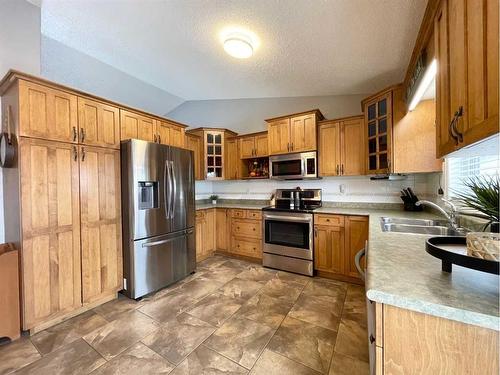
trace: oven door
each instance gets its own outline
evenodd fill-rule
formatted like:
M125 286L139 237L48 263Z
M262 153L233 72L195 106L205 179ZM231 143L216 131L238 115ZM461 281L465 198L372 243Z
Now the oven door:
M312 214L300 213L289 213L277 212L269 213L265 212L263 216L263 231L264 235L263 242L263 252L293 257L301 259L313 260L313 218Z

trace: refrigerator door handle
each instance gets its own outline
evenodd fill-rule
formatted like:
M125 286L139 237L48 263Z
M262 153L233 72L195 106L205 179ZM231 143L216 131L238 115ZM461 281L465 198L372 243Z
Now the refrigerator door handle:
M170 202L168 198L169 189L168 188L170 184L169 171L169 162L165 160L164 165L164 194L165 214L165 215L168 220L170 213Z
M177 183L175 171L174 162L170 160L171 165L171 169L172 187L173 185L172 194L171 207L170 218L174 218L175 209L174 211L176 201L177 191Z
M151 242L142 244L142 246L143 248L148 247L158 246L172 241L178 239L178 237L175 237L171 238L163 240Z

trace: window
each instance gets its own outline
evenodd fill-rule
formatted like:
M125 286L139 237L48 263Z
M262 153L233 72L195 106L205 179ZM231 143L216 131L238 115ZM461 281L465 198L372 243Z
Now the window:
M493 176L500 173L499 137L498 135L470 147L460 150L446 158L445 170L446 174L446 195L450 198L454 198L454 193L458 192L463 193L469 189L464 186L463 181L470 177L479 176Z

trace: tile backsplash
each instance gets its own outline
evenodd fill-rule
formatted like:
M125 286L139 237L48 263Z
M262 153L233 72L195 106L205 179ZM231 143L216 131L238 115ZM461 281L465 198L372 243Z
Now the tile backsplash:
M269 199L271 194L278 188L294 188L298 186L302 188L322 188L323 200L327 202L362 202L385 203L401 203L400 190L409 186L421 198L436 199L441 173L427 173L425 174L410 174L404 180L392 181L385 180L371 181L368 176L345 177L327 177L317 180L288 181L268 180L245 180L223 181L196 181L196 199L206 199L212 194L216 194L222 199L258 199L262 200Z

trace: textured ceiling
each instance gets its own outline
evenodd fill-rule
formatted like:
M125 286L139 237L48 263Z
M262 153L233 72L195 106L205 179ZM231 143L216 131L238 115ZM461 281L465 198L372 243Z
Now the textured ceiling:
M356 94L373 92L403 79L425 8L426 0L214 0L74 0L70 1L42 0L42 33L47 36L85 53L155 86L188 100ZM235 60L224 52L219 37L220 30L232 25L244 27L257 33L261 44L251 59Z

